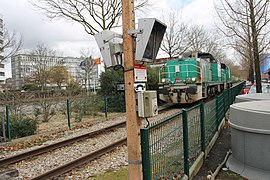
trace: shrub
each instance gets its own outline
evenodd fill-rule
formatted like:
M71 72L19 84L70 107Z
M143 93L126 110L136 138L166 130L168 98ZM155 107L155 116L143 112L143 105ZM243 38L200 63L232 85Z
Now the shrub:
M35 133L37 129L37 122L35 120L25 116L11 116L10 119L10 129L11 137L12 139L17 138L28 136L35 134Z
M75 116L75 122L81 122L82 121L83 113L84 112L79 112L81 113L77 113Z
M127 111L125 109L125 96L123 92L122 94L120 94L112 96L108 96L106 97L107 99L107 111L110 112L123 112Z
M42 114L40 109L36 107L34 110L34 115L37 120L37 118L38 116Z
M37 84L25 84L24 86L23 84L22 90L29 91L36 91L41 90L40 86L39 88Z

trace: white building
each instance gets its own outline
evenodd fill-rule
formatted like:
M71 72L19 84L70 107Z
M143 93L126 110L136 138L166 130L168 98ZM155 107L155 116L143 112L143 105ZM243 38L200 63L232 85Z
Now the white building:
M20 90L25 82L25 78L31 79L33 76L34 71L35 73L35 68L36 62L33 61L33 56L29 54L19 54L17 55L12 57L11 60L12 75L13 83L13 89ZM46 58L46 66L48 69L52 67L58 63L60 63L65 67L67 68L69 75L69 80L73 80L80 83L83 86L85 86L84 76L84 72L85 72L80 66L80 65L83 60L82 58L66 57L49 57L51 58ZM96 81L92 81L92 83L96 82L96 84L91 86L97 86L98 79L98 75L97 73L98 69L98 65L94 66L89 77L95 80Z
M5 66L2 62L4 58L3 53L4 49L3 48L4 39L3 38L3 18L1 14L0 15L0 84L3 84L5 81ZM1 86L0 88L1 90Z
M5 80L5 68L4 64L0 63L0 83L4 82Z

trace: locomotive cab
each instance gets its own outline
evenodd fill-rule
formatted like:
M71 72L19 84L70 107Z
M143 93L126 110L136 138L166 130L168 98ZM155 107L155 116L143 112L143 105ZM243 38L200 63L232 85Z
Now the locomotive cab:
M220 63L209 53L194 53L186 58L173 60L168 60L166 64L160 69L159 88L159 98L165 102L176 103L192 103L196 101L200 100L219 93L223 91L227 85L226 83L230 72L228 68L225 64Z
M200 85L202 80L202 72L200 59L192 57L190 58L184 59L170 60L161 68L160 73L160 80L159 95L160 99L167 102L178 103L191 103L197 100L197 99L201 99L201 89Z

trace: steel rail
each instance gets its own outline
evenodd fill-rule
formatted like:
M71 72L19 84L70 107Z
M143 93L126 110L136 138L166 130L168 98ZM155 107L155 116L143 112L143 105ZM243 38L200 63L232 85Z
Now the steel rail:
M110 131L116 128L123 127L126 123L127 122L122 122L105 128L99 129L99 130L88 133L86 133L82 135L74 137L64 140L57 142L53 144L47 145L25 152L19 154L4 158L5 159L0 159L0 167L2 167L19 161L38 155L45 153L64 146L86 139L94 137L94 136L105 132Z
M127 143L127 138L124 138L103 148L94 152L88 154L75 160L68 163L64 165L58 167L47 172L36 177L32 178L32 180L46 180L51 178L57 176L61 175L73 169L99 157L113 150L117 147L118 147Z
M175 105L176 104L171 103L167 103L163 105L158 107L158 112L159 112L169 109Z

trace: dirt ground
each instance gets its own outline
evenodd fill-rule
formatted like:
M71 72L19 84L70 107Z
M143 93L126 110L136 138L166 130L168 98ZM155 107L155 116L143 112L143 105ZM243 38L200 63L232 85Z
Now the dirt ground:
M68 124L67 115L63 114L60 112L59 112L50 119L49 122L41 123L41 120L40 120L38 125L37 134L39 134L56 131L69 128L68 127ZM105 120L104 113L97 113L96 116L83 116L83 117L81 122L75 122L75 113L71 113L70 122L71 127L73 127L79 125L86 124L96 120L104 121ZM109 114L112 116L113 116L113 114Z
M34 135L29 136L21 138L15 139L8 143L10 145L14 143L32 141L30 140L40 139L40 137L45 136L49 136L53 134L63 134L63 132L69 134L70 131L68 127L67 115L65 115L59 112L50 119L49 122L41 123L43 122L39 121L36 134ZM82 121L80 122L75 122L75 115L76 114L72 113L70 119L71 130L74 130L90 126L93 124L100 122L111 120L115 119L117 117L121 117L125 114L123 113L108 113L108 116L106 120L104 113L97 113L93 116L94 115L83 116Z
M207 175L211 174L211 172L213 173L216 169L223 161L225 157L227 152L231 149L231 133L230 128L228 124L228 122L226 122L226 123L222 130L220 135L209 154L208 155L203 165L198 173L193 179L196 180L208 180ZM237 174L231 171L226 169L224 170L221 169L217 177L215 178L218 180L243 180L246 179Z

